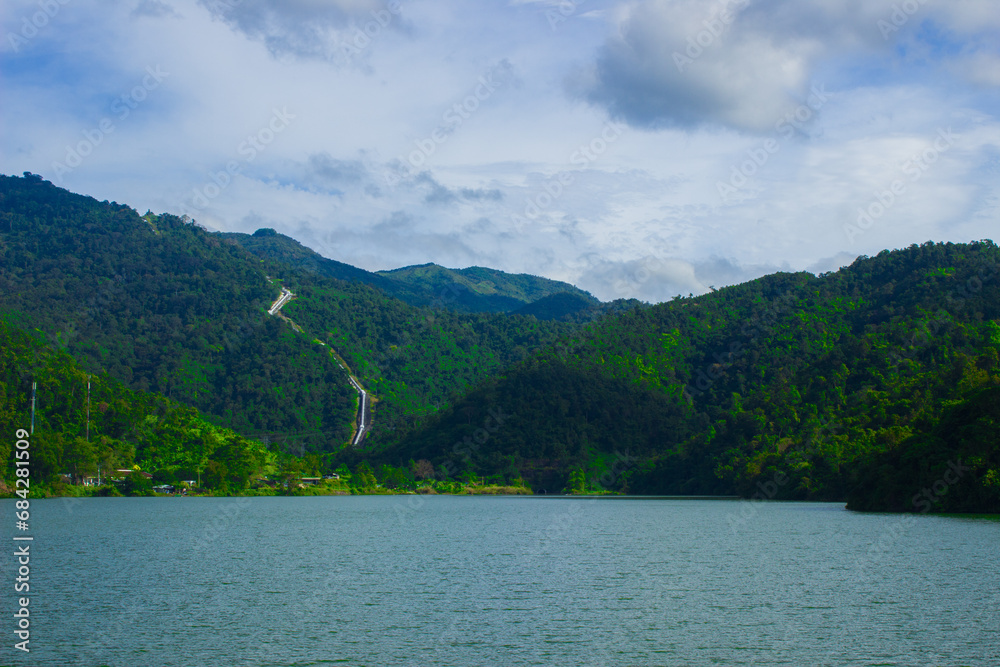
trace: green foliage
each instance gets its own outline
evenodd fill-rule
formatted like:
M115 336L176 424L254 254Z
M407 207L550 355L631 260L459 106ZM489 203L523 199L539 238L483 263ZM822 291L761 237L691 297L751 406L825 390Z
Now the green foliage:
M929 433L917 434L882 451L873 452L856 465L856 478L848 499L848 509L884 511L1000 513L1000 387L992 387L978 391L946 408L939 424Z
M153 484L151 479L143 475L138 471L133 471L133 473L126 476L121 482L118 487L122 494L128 496L153 496L152 488Z
M586 483L586 477L583 470L578 468L571 471L567 485L563 492L567 494L583 494L587 492Z
M329 261L266 229L254 236L209 234L186 218L169 215L140 215L127 207L73 195L42 180L0 177L0 313L20 327L43 330L50 343L70 353L88 372L106 372L134 389L155 392L197 408L211 423L275 443L300 446L306 451L334 451L345 444L351 432L357 398L333 349L380 399L373 435L409 428L418 415L439 410L463 390L576 328L574 324L539 322L535 317L455 313L462 299L430 297L440 285L418 281L415 273L405 271L391 279L342 265L335 272L315 269L310 261L329 267ZM518 307L527 299L575 288L564 283L479 269L450 272L486 294L515 294ZM282 310L307 332L303 336L266 311L280 291L279 278L298 296ZM424 295L415 301L435 308L416 308L387 295L404 283ZM250 256L239 243L288 264Z
M608 476L613 491L626 486L632 493L752 495L756 486L781 473L789 478L776 497L803 499L844 499L879 453L908 448L939 425L948 406L1000 382L994 335L1000 312L1000 253L991 241L966 245L928 244L857 261L835 275L778 274L699 297L633 310L591 325L480 384L446 410L425 420L419 428L388 440L380 455L387 461L427 459L436 469L451 462L485 475L516 470L536 489L564 488L569 471L590 467L595 453L628 455L627 468ZM511 415L486 441L472 448L463 444L486 424L490 409ZM986 466L974 473L987 478L996 467Z
M351 479L350 487L358 491L369 491L375 489L377 482L371 467L367 461L363 461L357 465Z
M39 413L32 448L32 480L56 488L63 473L76 479L137 462L161 479L202 478L214 492L246 491L260 474L275 473L291 492L301 476L340 465L355 492L413 488L418 475L427 489L460 491L530 484L539 491L748 494L771 479L783 478L777 498L852 499L858 507L910 508L914 483L933 484L953 459L969 460L968 484L932 501L930 509L964 511L993 506L1000 478L990 392L1000 383L1000 253L992 242L923 245L860 259L835 275L777 274L695 298L641 308L634 301L590 306L592 297L561 283L478 268L456 271L430 265L374 274L328 261L267 229L251 237L209 234L186 218L138 213L124 206L70 194L37 177L0 179L0 425L23 427L31 379L39 382ZM341 363L372 391L375 420L364 451L344 449L358 401ZM280 290L279 277L297 296L282 310L299 328L265 312ZM86 420L86 375L92 375L90 421ZM12 461L11 445L0 441L0 455ZM269 452L252 434L276 444Z
M344 373L322 348L291 332L288 326L265 312L280 290L265 277L266 266L238 246L209 233L184 218L169 215L141 217L129 207L75 195L39 180L0 176L0 312L20 328L42 330L51 344L70 353L90 373L106 372L136 390L156 392L201 410L211 422L247 433L276 436L309 433L303 442L309 450L340 446L349 436L355 397Z
M534 303L541 304L532 314L541 319L555 319L543 311L552 307L563 311L560 316L601 305L592 295L566 283L526 274L512 274L481 267L456 270L428 264L372 273L346 264L325 258L291 238L276 233L271 229L260 229L252 235L227 233L222 236L239 244L255 255L266 260L275 261L308 274L369 285L412 306L438 309L443 308L458 312L471 313L477 312L490 313L510 312ZM559 299L547 306L542 302L555 295L569 295L574 299L570 302Z
M296 297L282 311L308 332L325 332L324 342L339 354L346 364L378 399L375 410L376 420L368 442L376 443L390 433L411 428L416 417L440 410L463 391L545 346L554 344L561 335L574 330L575 326L568 323L542 322L532 317L476 313L465 314L444 310L418 310L362 284L336 283L296 275L293 281Z
M0 322L0 428L9 433L30 427L31 384L37 382L35 432L31 440L31 482L52 487L65 472L76 484L102 470L104 479L114 470L140 465L163 479L174 481L183 474L193 477L212 461L228 466L228 475L219 488L242 490L251 475L267 469L273 457L261 444L204 421L195 410L151 393L131 391L106 374L91 375L83 371L69 355L53 349L35 336ZM0 454L5 460L3 477L12 482L15 466L10 440L0 443ZM87 385L89 378L91 406L89 428L87 421Z

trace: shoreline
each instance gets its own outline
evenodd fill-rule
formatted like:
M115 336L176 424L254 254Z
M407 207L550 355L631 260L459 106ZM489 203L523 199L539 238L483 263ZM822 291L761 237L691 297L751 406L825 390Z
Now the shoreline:
M682 500L764 502L780 504L787 503L844 504L844 510L858 515L924 515L965 519L980 519L1000 521L1000 513L972 511L966 513L946 512L914 512L883 510L863 510L847 509L845 500L769 500L745 498L738 496L712 496L600 494L537 494L527 487L470 487L460 492L435 491L422 493L418 490L393 491L389 490L354 492L348 489L331 489L286 493L271 492L259 493L255 492L218 494L209 493L173 494L154 493L149 495L105 495L93 493L80 495L47 493L43 496L31 498L35 500L74 498L78 499L111 497L120 498L230 498L277 497L295 498L310 497L443 496L456 497L491 496L496 497L562 500L617 500L621 501L654 500ZM0 500L17 498L12 494L0 494Z

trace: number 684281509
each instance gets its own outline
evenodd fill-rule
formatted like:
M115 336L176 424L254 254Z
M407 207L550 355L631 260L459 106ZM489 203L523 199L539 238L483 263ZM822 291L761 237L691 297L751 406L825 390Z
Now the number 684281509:
M29 432L23 429L17 429L16 434L17 438L15 454L16 476L16 495L23 499L27 499L30 487L29 473L30 451Z

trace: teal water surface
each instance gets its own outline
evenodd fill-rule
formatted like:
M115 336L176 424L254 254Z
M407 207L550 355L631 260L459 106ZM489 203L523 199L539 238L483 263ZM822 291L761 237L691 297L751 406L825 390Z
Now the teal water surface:
M846 512L841 504L761 503L716 500L378 496L374 497L89 499L32 501L31 655L14 651L13 622L6 622L0 664L142 666L469 665L1000 665L1000 522L982 518L876 515ZM14 586L15 558L0 558L5 586ZM7 595L4 616L11 620L15 602ZM2 502L4 516L13 517L13 501Z

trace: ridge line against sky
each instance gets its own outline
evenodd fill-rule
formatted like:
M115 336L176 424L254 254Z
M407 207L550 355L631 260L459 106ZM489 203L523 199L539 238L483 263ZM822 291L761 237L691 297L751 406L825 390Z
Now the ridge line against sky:
M1000 215L1000 12L992 0L645 0L517 0L473 3L454 0L13 0L0 6L0 172L32 171L69 190L158 212L189 215L211 229L247 232L270 226L333 259L373 271L430 262L453 267L477 265L568 281L604 300L630 296L653 302L751 279L777 270L831 271L862 255L930 240L962 242L996 237Z

